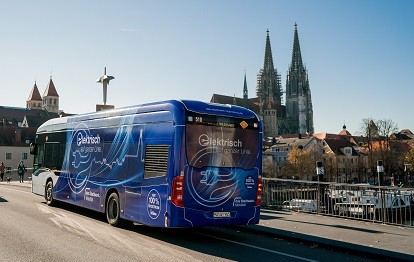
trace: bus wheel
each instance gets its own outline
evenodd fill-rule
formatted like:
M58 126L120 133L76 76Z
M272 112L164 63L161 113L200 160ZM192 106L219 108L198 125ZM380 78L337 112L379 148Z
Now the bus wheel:
M45 197L46 203L47 205L52 206L53 205L55 201L54 201L52 193L53 189L53 181L51 180L49 180L46 185L45 190Z
M119 198L117 193L114 192L109 195L106 206L106 215L108 223L113 226L118 226L120 223L120 203Z

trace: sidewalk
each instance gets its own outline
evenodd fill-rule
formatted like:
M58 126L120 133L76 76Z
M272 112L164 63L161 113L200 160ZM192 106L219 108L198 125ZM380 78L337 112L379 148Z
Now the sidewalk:
M260 231L267 234L274 234L285 237L319 244L327 246L339 247L353 251L369 253L385 259L414 261L414 228L402 227L381 224L370 222L311 214L296 212L280 211L261 209L261 219L258 225L249 226L251 229Z
M414 228L402 227L336 217L332 217L312 214L297 212L279 211L262 209L260 222L259 224L246 227L248 229L268 234L281 236L287 238L299 240L337 248L341 248L349 250L372 254L383 259L414 261ZM31 181L24 181L24 183L19 183L19 181L11 181L9 185L25 187L31 187ZM4 181L0 185L9 183Z
M14 180L13 182L13 180L9 182L7 182L4 178L4 181L0 181L0 185L7 185L18 186L31 188L31 184L32 185L30 180L24 180L24 182L23 183L19 183L21 182Z

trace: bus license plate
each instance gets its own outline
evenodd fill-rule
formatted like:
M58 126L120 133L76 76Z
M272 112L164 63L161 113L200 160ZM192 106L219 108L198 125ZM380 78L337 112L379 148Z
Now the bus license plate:
M214 212L213 215L214 218L226 218L231 217L230 212Z

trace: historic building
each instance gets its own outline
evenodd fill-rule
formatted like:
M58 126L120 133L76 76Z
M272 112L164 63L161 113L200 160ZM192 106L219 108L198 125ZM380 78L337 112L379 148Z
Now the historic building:
M59 96L57 92L54 84L51 77L50 78L49 82L44 92L43 97L41 97L38 89L37 86L36 81L29 96L26 103L26 107L30 109L44 109L52 113L59 113Z
M30 143L34 142L37 128L47 120L58 117L65 114L59 111L59 96L51 77L42 98L39 92L36 81L26 102L26 108L4 106L0 106L0 162L3 162L7 170L13 170L6 176L11 176L13 180L19 179L15 171L20 161L24 161L26 167L31 168L33 161L33 157L29 152L29 147Z
M269 34L268 29L266 37L264 63L257 76L256 98L248 98L248 91L246 81L246 74L244 78L243 98L239 98L214 94L210 102L234 104L246 107L256 112L263 120L265 137L273 137L284 134L313 134L314 132L312 103L307 70L303 64L298 35L297 25L295 23L292 58L287 76L285 94L285 105L283 102L283 92L281 77L274 65Z
M311 92L309 86L309 82L307 70L303 64L302 59L297 28L295 23L293 48L292 55L292 59L287 77L286 86L286 119L285 124L286 132L303 134L307 133L312 134L314 133L313 117L313 112L311 96Z

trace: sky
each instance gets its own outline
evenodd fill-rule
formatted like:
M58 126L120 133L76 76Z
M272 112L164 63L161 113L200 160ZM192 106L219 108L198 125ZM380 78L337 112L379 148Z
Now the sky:
M409 129L414 132L413 112L414 84L413 78L414 44L414 1L406 0L357 0L341 1L276 0L266 1L234 0L118 1L94 0L48 1L44 0L28 1L1 1L0 32L0 106L24 107L35 82L42 96L51 76L60 97L60 109L68 113L87 113L95 110L95 104L103 104L102 85L95 82L107 69L107 74L116 77L109 83L107 103L120 107L170 99L185 99L209 101L214 93L242 98L245 73L250 97L256 97L257 73L263 68L266 34L269 29L274 65L282 79L282 88L285 89L286 78L292 55L294 24L297 23L302 59L308 71L313 107L315 132L339 133L345 123L348 131L355 135L359 133L363 119L392 120L400 129Z

